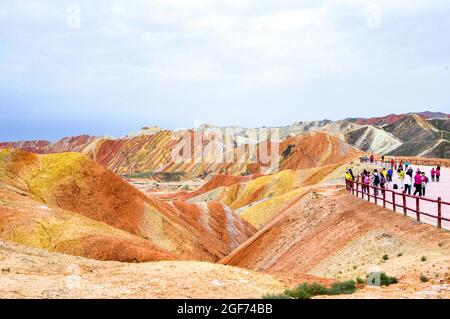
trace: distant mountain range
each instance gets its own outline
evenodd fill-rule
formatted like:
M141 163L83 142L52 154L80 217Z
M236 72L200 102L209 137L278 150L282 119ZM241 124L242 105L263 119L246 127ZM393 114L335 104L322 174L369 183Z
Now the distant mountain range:
M424 119L440 119L444 118L445 119L450 117L450 115L440 112L434 112L427 111L423 112L416 113L398 114L391 114L387 116L381 117L374 117L365 119L363 118L349 118L345 121L353 122L357 124L364 125L375 125L380 126L392 124L402 119L403 119L409 115L415 114Z
M339 149L348 144L361 151L396 156L417 156L435 158L450 158L450 114L435 112L421 112L363 119L359 118L351 118L335 121L326 120L297 122L287 126L278 127L280 134L280 154L293 147L301 149L301 143L320 141L323 144L327 140ZM139 132L115 139L110 137L97 137L85 135L64 138L54 143L47 141L24 141L0 143L0 148L13 148L39 154L70 152L79 152L84 153L118 174L126 174L153 171L162 172L188 171L192 173L201 175L205 173L216 172L225 170L234 174L251 171L255 168L250 165L204 165L195 167L184 164L175 164L170 161L171 150L183 137L189 131L191 135L194 130L180 131L163 130L157 127L145 127ZM231 127L242 140L247 142L256 128L242 128L237 126ZM305 160L295 159L296 163L302 163L297 169L306 168ZM216 127L209 125L203 125L195 130L200 131ZM317 149L326 152L326 145L316 145ZM309 134L314 132L325 132L328 139L321 135ZM343 143L340 147L335 140L336 136ZM296 153L296 157L304 156L300 153Z

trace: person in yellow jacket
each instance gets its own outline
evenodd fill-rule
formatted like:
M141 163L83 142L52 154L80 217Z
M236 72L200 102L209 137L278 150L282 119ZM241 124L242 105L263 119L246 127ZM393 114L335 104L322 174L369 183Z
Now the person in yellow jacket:
M382 172L381 172L385 179L386 181L387 175L387 171L384 167L382 170Z
M401 188L403 189L404 187L405 173L406 172L401 169L398 170L398 175L400 182Z
M348 181L352 181L353 179L353 178L349 171L347 171L345 175L345 179Z
M353 180L354 178L351 172L352 171L347 170L346 175L345 173L346 184L347 190L349 190L350 191L353 187Z

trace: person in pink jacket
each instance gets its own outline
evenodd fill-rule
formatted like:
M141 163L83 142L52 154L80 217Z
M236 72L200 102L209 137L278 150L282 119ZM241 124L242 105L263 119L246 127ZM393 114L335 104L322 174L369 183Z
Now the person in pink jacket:
M440 176L441 174L440 170L441 172L440 168L440 165L438 165L435 171L436 177L436 182L439 182Z
M421 196L422 194L422 177L420 173L420 171L417 171L414 177L414 183L415 191L413 195L415 196L418 192L418 196Z

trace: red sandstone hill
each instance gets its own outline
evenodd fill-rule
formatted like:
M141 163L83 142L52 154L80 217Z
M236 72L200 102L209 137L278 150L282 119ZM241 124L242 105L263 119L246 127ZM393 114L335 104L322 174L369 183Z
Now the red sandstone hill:
M6 148L18 149L29 152L37 154L48 154L52 153L73 152L80 152L90 143L97 139L96 137L87 135L79 135L81 136L66 137L54 143L47 141L40 140L34 141L3 142L0 142L0 149L8 149Z
M165 173L190 178L203 177L220 173L232 175L263 173L275 173L250 160L258 154L252 146L254 142L249 142L245 147L248 152L247 159L241 162L235 160L231 163L214 160L214 155L207 152L201 163L195 162L193 157L194 139L204 148L211 144L205 136L207 131L197 130L175 131L147 128L141 134L131 135L117 139L103 137L97 138L86 135L65 138L55 143L44 141L30 141L11 143L0 143L0 148L13 148L41 154L68 152L82 152L113 172L120 175L151 174ZM449 139L450 135L448 131L449 115L437 112L422 112L415 114L393 114L383 117L364 119L348 119L334 122L328 121L318 121L293 125L280 128L282 140L280 146L280 154L290 153L293 149L285 150L295 146L297 155L301 149L301 158L286 160L283 168L302 169L315 166L316 156L321 154L315 150L326 151L322 143L332 143L332 148L350 151L350 148L342 146L346 143L364 151L397 156L417 156L446 158L449 152ZM183 141L186 136L190 136L191 150L191 162L178 162L173 160L172 154ZM319 132L326 132L339 138L342 142L319 135ZM246 129L240 129L238 133L240 140L249 137ZM332 159L345 156L339 152L331 153ZM316 139L320 144L316 147L311 147ZM231 152L236 155L236 144ZM300 146L297 139L307 146ZM327 159L321 161L330 164ZM311 142L305 141L306 136Z
M450 114L446 114L441 112L431 112L428 111L424 112L413 113L403 114L391 114L386 116L367 118L363 118L347 119L347 121L362 125L376 125L380 126L393 124L405 118L410 115L414 114L424 119L450 118Z
M283 141L280 146L281 154L280 170L293 169L298 170L340 163L354 159L362 153L341 140L337 137L323 132L312 132L289 138Z
M213 203L204 206L179 202L164 202L145 195L123 180L84 155L77 153L69 153L45 155L36 155L20 151L4 151L0 152L0 180L6 187L22 194L29 200L38 201L56 211L63 210L84 216L83 221L98 222L143 239L146 245L150 245L168 256L174 256L179 259L190 259L212 261L222 258L251 236L255 231L253 227L241 219L223 204ZM70 241L66 241L69 246L63 249L64 245L57 246L69 254L72 250ZM75 222L70 222L68 227L78 228ZM33 212L27 216L32 220ZM101 245L95 245L98 249L102 250ZM61 218L55 218L58 225ZM14 207L20 207L18 202Z
M329 187L323 188L317 187L300 197L282 212L277 215L244 244L223 259L221 263L263 272L278 276L290 276L294 281L301 282L305 274L342 280L364 276L372 267L377 266L387 273L398 277L401 282L410 280L420 285L419 275L433 271L433 276L445 279L450 252L450 234L433 226L417 223L413 220L374 205L343 192L338 188L334 189ZM421 256L427 256L427 262L420 261ZM383 255L390 257L387 261L383 259Z

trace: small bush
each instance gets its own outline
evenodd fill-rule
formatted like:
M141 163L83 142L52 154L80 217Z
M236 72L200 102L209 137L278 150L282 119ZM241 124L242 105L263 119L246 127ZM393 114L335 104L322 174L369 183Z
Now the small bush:
M403 256L403 253L398 253L397 257L399 257Z
M424 283L429 281L429 278L424 275L421 275L420 277L420 281Z
M383 260L385 260L385 261L389 259L389 257L386 253L384 256L383 254L383 258L382 256Z
M326 291L326 288L320 285L315 283L310 285L308 283L304 283L291 290L287 290L286 289L285 294L293 298L298 299L309 299L314 296L316 295L325 294L322 292Z
M392 277L387 275L383 272L381 273L379 273L380 279L380 285L383 286L389 286L389 285L398 283L398 281L396 277ZM370 284L374 285L376 282L377 273L372 273L367 275L367 282Z
M350 294L354 293L356 290L355 283L352 279L348 281L340 283L336 283L332 284L331 288L329 289L327 294L330 295Z
M266 299L290 299L290 297L285 294L267 294L269 295L265 295L261 298Z
M292 298L299 299L309 299L315 296L322 295L329 295L350 294L356 291L355 281L351 280L350 281L337 283L332 284L330 288L327 288L320 284L315 283L311 284L306 283L302 284L291 290L286 290L285 294Z
M365 280L360 277L357 277L356 280L357 283L360 284L364 284L365 282Z
M421 259L422 263L423 262L427 261L427 257L426 256L422 256Z

